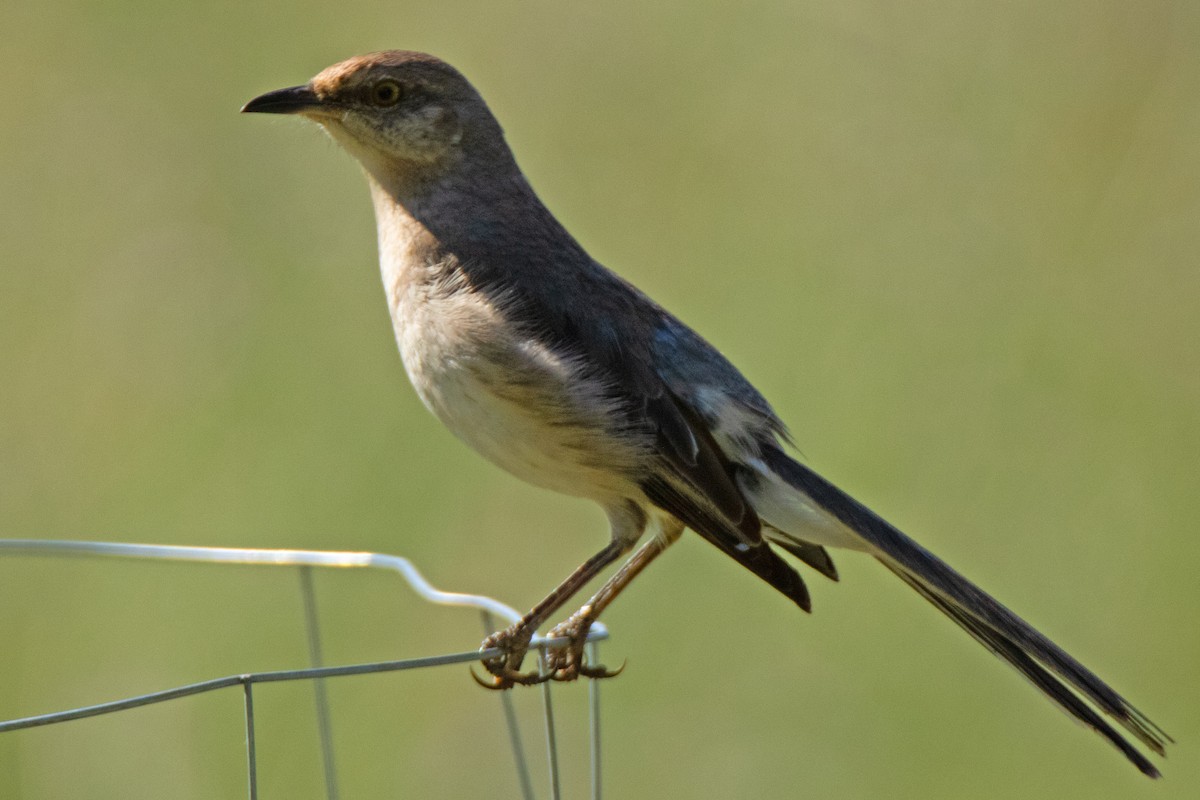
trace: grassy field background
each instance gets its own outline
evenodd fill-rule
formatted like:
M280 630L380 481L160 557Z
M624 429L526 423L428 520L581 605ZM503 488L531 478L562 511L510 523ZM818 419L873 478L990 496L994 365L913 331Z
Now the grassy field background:
M241 103L355 53L393 47L429 50L459 66L489 99L533 185L595 256L640 285L719 345L775 403L811 463L988 588L1098 671L1178 739L1159 784L1149 783L867 558L842 556L840 585L813 576L814 614L807 618L694 536L685 539L610 610L606 661L629 660L626 674L604 686L608 797L1188 798L1200 787L1200 493L1200 13L1195 3L688 3L301 2L270 7L229 2L16 2L0 6L0 72L8 76L0 122L0 536L376 550L409 556L439 585L528 606L606 538L598 509L523 486L471 454L427 415L404 380L379 286L370 202L358 168L314 127L289 119L239 117ZM292 572L0 557L0 719L58 709L243 671L304 666L306 655L296 578ZM2 798L219 798L244 796L240 701L229 692L99 719L0 736ZM344 798L516 796L496 702L459 669L338 680L330 686ZM473 613L426 609L385 575L317 575L331 663L472 649L482 634ZM308 686L273 686L258 693L262 798L323 797ZM582 686L562 687L567 796L580 796L586 780ZM531 724L536 694L517 697Z

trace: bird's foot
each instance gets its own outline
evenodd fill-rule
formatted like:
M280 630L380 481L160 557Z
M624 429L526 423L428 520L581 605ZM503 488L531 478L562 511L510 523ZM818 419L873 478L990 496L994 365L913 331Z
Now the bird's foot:
M594 620L585 610L575 614L549 632L546 639L566 639L566 643L546 648L542 670L523 672L520 668L529 647L533 631L519 624L486 637L481 646L481 650L500 649L501 653L482 660L482 664L490 675L490 679L478 676L472 669L472 677L482 687L495 690L507 690L516 685L536 685L552 680L561 682L574 681L581 677L596 679L614 677L624 670L625 664L613 671L600 664L588 665L584 652L590 628Z
M482 659L483 666L491 676L490 680L479 677L472 669L471 675L477 683L485 688L496 690L505 690L517 685L536 685L550 679L553 674L537 671L523 672L519 669L528 650L533 631L519 622L506 629L488 636L482 643L480 649L485 651L491 649L499 648L502 652L494 656Z
M625 664L615 670L610 670L601 664L587 665L584 650L586 645L588 633L594 620L584 610L575 614L549 632L547 639L564 638L568 640L565 644L552 647L547 651L545 669L547 676L553 680L563 682L576 680L580 677L597 679L614 677L624 670Z

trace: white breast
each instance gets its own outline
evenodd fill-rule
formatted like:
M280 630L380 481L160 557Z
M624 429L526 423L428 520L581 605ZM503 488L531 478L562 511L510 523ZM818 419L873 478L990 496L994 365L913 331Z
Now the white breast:
M567 494L586 497L607 505L620 498L640 496L634 478L644 451L638 443L617 435L616 409L603 392L605 387L576 362L519 333L487 297L462 285L451 291L416 281L399 279L385 268L384 276L398 345L410 379L422 401L453 433L485 457L526 482Z

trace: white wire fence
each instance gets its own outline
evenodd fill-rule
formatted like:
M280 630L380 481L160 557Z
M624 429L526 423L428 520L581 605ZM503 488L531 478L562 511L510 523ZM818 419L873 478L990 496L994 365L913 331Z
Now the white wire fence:
M257 743L254 706L254 687L260 684L293 681L310 681L313 689L326 800L338 800L340 793L325 681L346 676L432 668L468 663L499 654L498 649L445 653L406 659L334 666L324 664L317 597L312 580L313 568L369 568L397 572L414 592L429 603L475 609L480 613L485 634L521 618L517 610L486 596L441 591L430 584L409 560L398 556L365 552L223 548L80 541L0 539L0 556L70 556L284 567L297 570L301 590L310 665L304 668L235 674L104 702L9 720L0 708L0 735L16 735L16 731L108 714L240 686L245 728L230 735L244 736L248 798L259 800ZM503 736L508 737L515 768L514 795L529 800L537 798L531 764L520 731L511 691L496 692L504 716ZM562 796L559 753L553 701L554 681L540 684L545 746L545 765L548 797L557 800ZM588 715L591 798L601 800L600 682L589 680ZM608 630L597 622L588 636L588 659L598 664L597 642L608 637ZM535 636L530 649L538 652L540 665L544 663L545 648L564 641Z

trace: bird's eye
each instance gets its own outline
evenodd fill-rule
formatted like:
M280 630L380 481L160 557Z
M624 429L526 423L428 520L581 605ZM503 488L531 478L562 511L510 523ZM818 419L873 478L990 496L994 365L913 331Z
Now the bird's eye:
M375 84L370 88L369 95L371 101L375 106L386 107L395 105L402 99L403 93L401 86L397 82L390 80L384 80Z

